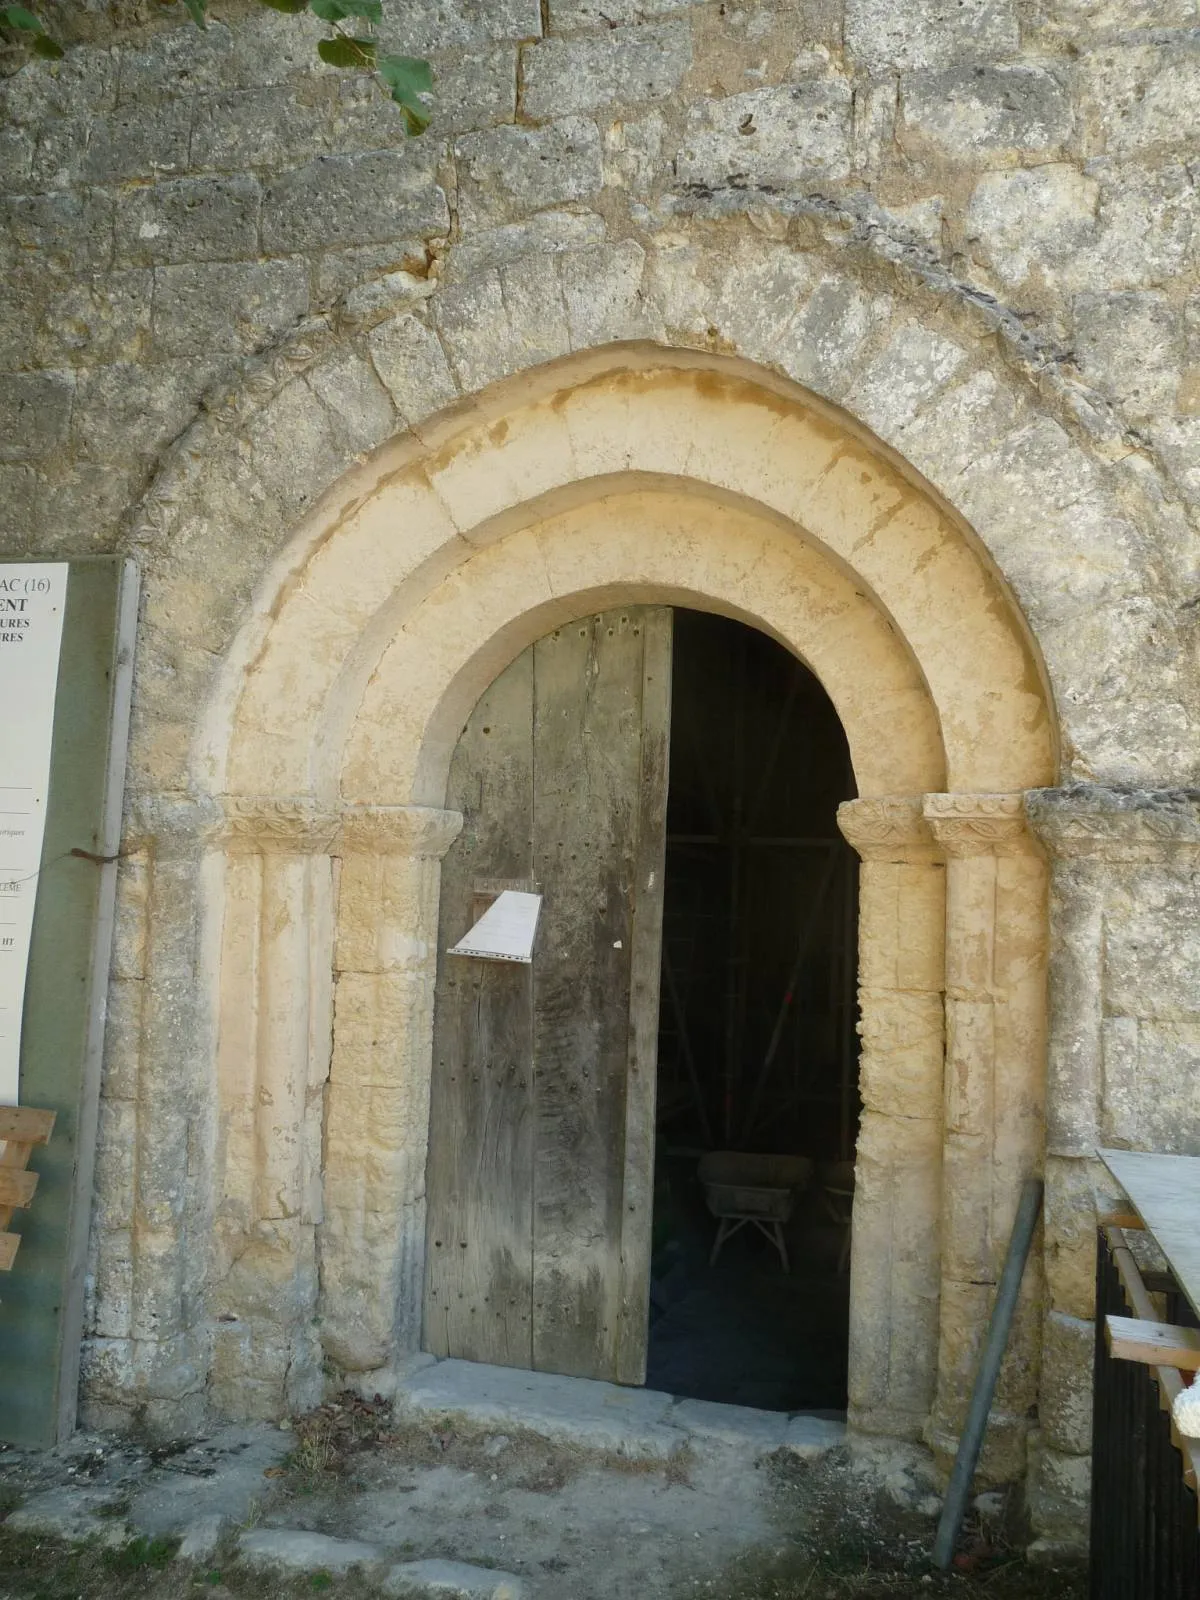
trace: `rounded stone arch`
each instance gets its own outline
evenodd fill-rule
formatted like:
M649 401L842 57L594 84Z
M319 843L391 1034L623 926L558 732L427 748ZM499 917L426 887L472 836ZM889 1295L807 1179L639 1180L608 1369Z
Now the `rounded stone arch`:
M245 627L194 767L224 800L218 1043L218 1239L225 1259L214 1310L237 1320L239 1351L254 1349L251 1277L280 1270L281 1237L315 1299L286 1335L289 1394L316 1389L324 1362L377 1387L419 1344L439 862L460 820L442 809L452 748L479 694L528 643L566 620L626 599L720 609L770 633L817 672L846 726L861 798L843 808L842 827L862 857L863 1122L854 1228L850 1371L852 1418L861 1429L910 1437L954 1430L964 1397L963 1360L1009 1203L1041 1137L1044 917L1042 866L1024 829L1020 791L1056 779L1055 723L1038 655L1018 608L976 536L927 484L849 418L805 391L740 363L638 344L539 369L387 445L323 499L277 569L269 606ZM244 1409L250 1355L227 1354L214 1369L223 1408ZM945 1028L949 961L962 1025ZM1012 1430L1018 1448L1030 1397L1014 1396ZM968 959L982 948L1002 952L976 973ZM964 1097L947 1119L944 1083ZM281 1346L276 1313L260 1339Z
M855 595L892 634L892 655L912 658L892 687L916 673L938 725L947 786L975 791L1015 790L1054 780L1057 730L1040 660L1018 609L977 538L928 486L847 418L800 389L737 363L639 345L540 370L380 452L305 529L305 553L277 586L249 667L231 655L238 693L217 698L224 717L210 720L199 769L206 784L231 793L309 793L329 804L346 784L360 803L430 801L427 765L403 767L399 729L452 637L489 638L515 624L513 599L550 617L576 590L638 584L646 592L676 588L754 612L739 566L776 563L776 578L762 588L763 626L811 661L813 624L780 609L783 595L799 595L794 568L811 567L812 593L840 586L847 604ZM876 741L849 730L863 795L912 791L888 777ZM369 780L353 750L352 723L381 723ZM587 505L607 506L606 536L578 532ZM396 659L423 625L436 636L405 669ZM623 503L655 531L626 537L616 507ZM850 691L834 670L817 669L837 705ZM377 705L389 669L403 684L390 708ZM968 652L976 671L960 671Z
M749 402L822 422L949 523L1025 668L1027 774L1060 757L1063 778L1153 784L1195 769L1196 740L1169 571L1171 492L1134 439L1113 437L1103 400L1035 348L1015 316L966 297L954 282L898 267L885 236L853 226L815 246L800 224L782 241L737 216L710 223L677 215L667 235L517 262L447 283L393 277L245 364L170 447L127 532L144 577L119 912L132 964L111 987L106 1072L123 1118L136 1082L140 1229L97 1229L97 1279L117 1304L86 1384L97 1417L144 1405L170 1432L201 1423L209 1396L229 1415L280 1415L320 1396L322 1351L353 1373L386 1363L418 1336L402 1314L419 1231L421 1164L394 1131L418 1124L431 938L406 935L436 903L437 857L454 827L435 804L344 805L342 770L368 686L400 617L486 546L603 499L600 466L563 488L520 471L507 505L460 529L442 490L498 465L499 433L564 390L583 403L620 373L688 372L695 391L744 384ZM995 779L946 762L942 796L875 792L846 818L882 928L907 928L905 951L884 937L863 945L864 1075L873 1119L860 1148L860 1205L890 1238L879 1293L919 1330L909 1365L868 1316L856 1316L857 1418L884 1431L913 1433L944 1373L950 1418L973 1285L987 1280L980 1237L1003 1226L1012 1164L1040 1133L1042 890L1026 881L1017 761ZM850 577L926 683L979 662L972 643L942 655L914 560L909 615L863 569L880 529L861 550L817 552ZM712 508L732 502L797 544L823 537L771 484L702 482L664 448L652 473ZM994 1183L997 1142L968 1090L990 1081L982 1018L1021 988L1031 1011L995 1045L1025 1063L1006 1086L1005 1169ZM437 798L435 754L490 658L480 655L448 678L411 797ZM355 547L398 558L366 587L326 588L324 609L304 599L320 572ZM1025 937L963 942L966 908L1023 898ZM1004 976L954 968L949 1058L945 1051L946 938L951 952L990 950ZM963 720L929 695L944 748L967 749L986 703ZM627 459L609 471L620 495L658 487ZM968 1174L940 1225L943 1169ZM763 463L786 488L792 462L768 442ZM315 1332L320 1255L328 1288L325 1333ZM514 652L534 613L486 648ZM207 1296L195 1292L194 1263L210 1260ZM393 1132L364 1152L363 1122ZM889 1155L888 1117L909 1141ZM399 1053L378 1047L380 1016ZM933 653L911 649L912 620ZM943 1064L953 1121L942 1112Z

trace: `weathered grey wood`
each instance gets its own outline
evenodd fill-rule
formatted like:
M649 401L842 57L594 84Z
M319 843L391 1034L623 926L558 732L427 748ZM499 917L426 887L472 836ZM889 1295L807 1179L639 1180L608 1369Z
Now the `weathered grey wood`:
M535 645L535 871L545 884L541 957L534 964L534 1062L536 1149L534 1216L534 1365L538 1370L615 1379L622 1322L621 1244L624 1201L634 888L638 872L642 728L644 610L626 607L562 628Z
M1104 1149L1098 1153L1125 1192L1148 1231L1153 1235L1194 1312L1200 1317L1200 1225L1200 1157L1195 1157Z
M481 700L462 736L452 765L447 804L464 811L464 830L444 862L429 1169L425 1343L432 1353L629 1382L644 1381L653 1172L654 1093L670 691L671 612L626 607L558 630L525 653ZM502 888L537 889L544 897L532 968L444 955Z
M641 612L643 641L640 764L630 958L630 993L624 1151L623 1200L620 1231L619 1308L616 1381L631 1384L644 1384L646 1371L653 1206L657 1049L659 1012L671 707L673 612L668 608L647 608Z
M428 1203L425 1344L433 1354L522 1367L531 1366L532 1263L531 969L525 966L448 956L445 950L468 930L486 904L494 882L522 885L531 876L533 663L527 651L490 688L472 714L452 762L447 803L464 814L464 829L443 862L427 1199Z

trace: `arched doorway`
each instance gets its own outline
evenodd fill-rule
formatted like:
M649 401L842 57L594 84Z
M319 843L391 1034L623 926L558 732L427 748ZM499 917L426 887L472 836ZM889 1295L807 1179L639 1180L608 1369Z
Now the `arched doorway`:
M529 645L563 622L622 604L691 606L752 624L810 667L828 690L848 739L860 797L842 806L838 825L862 859L860 945L863 1116L857 1148L849 1348L849 1418L863 1431L944 1440L955 1432L1019 1180L1038 1160L1043 1138L1045 907L1044 869L1023 821L1021 790L1054 781L1057 755L1043 675L1016 606L968 528L928 488L845 416L745 364L647 349L622 349L539 373L383 453L320 510L296 547L263 632L248 643L217 770L227 818L220 918L221 1149L228 1152L222 1247L238 1265L220 1284L217 1312L245 1276L264 1269L297 1285L294 1327L265 1312L260 1339L248 1311L213 1377L234 1396L249 1384L256 1346L288 1351L287 1372L319 1375L322 1360L369 1383L419 1349L425 1256L425 1188L440 862L462 822L445 804L453 748L483 690ZM1036 1374L1037 1317L1016 1340L1000 1429L1021 1447Z
M855 858L837 828L837 806L854 793L849 751L837 715L815 676L775 641L737 621L684 608L625 606L566 623L524 650L487 689L471 713L451 759L446 802L464 821L442 864L428 1159L424 1347L443 1356L663 1387L683 1394L777 1407L844 1406L850 1209L857 1121ZM543 906L532 965L459 955L453 947L503 890L540 894ZM753 1167L741 1187L708 1183L713 1164Z

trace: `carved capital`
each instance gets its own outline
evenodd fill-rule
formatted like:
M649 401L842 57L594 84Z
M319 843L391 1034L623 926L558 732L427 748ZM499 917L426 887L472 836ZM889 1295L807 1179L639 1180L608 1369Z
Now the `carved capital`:
M234 854L291 854L308 855L328 853L337 832L339 818L337 814L304 797L226 796L221 801L224 817L222 840L228 852Z
M934 837L923 815L921 797L888 796L847 801L839 805L837 815L838 826L844 837L864 861L923 863L942 859Z
M923 798L923 813L936 839L948 858L1024 854L1037 848L1027 829L1022 794L950 794L929 794Z
M353 807L342 812L335 851L339 854L389 855L413 858L436 859L443 857L461 830L463 819L461 813L431 807L396 806L392 807Z
M1030 828L1043 843L1049 855L1056 858L1092 857L1113 862L1143 862L1166 861L1177 855L1200 852L1200 790L1109 789L1101 786L1080 784L1062 788L1030 790L1025 797L1025 808Z
M131 795L127 804L121 849L123 854L131 854L141 850L151 850L159 858L182 857L201 852L220 836L224 823L224 815L218 802L207 797L197 797L181 793L143 794Z

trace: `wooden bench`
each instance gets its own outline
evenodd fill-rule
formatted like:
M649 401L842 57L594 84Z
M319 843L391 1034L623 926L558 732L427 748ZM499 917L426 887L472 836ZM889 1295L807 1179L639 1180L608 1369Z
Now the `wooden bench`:
M15 1209L29 1207L37 1187L38 1175L27 1170L32 1149L49 1141L55 1122L55 1113L26 1107L0 1107L0 1141L4 1142L0 1155L0 1270L11 1270L20 1244L20 1235L7 1231Z

